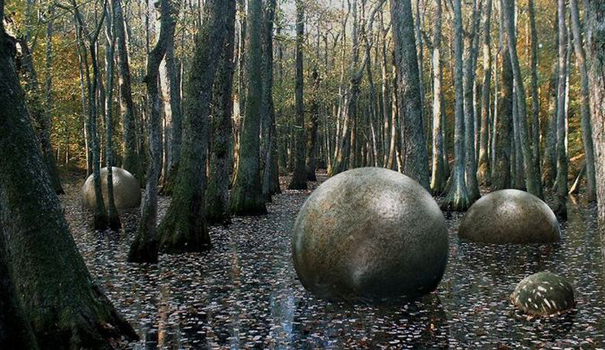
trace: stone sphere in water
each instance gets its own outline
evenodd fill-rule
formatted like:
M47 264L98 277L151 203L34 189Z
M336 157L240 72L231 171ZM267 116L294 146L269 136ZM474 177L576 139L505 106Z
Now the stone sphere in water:
M519 244L530 243L547 243L560 241L560 232L558 222L553 212L545 202L533 195L523 191L510 189L493 192L481 198L471 206L461 221L458 234L460 238L475 242L494 243L500 244L513 243Z
M380 168L357 168L334 176L318 187L305 202L299 213L294 226L292 241L292 252L295 269L304 287L319 297L331 299L357 300L420 296L435 289L443 276L448 256L448 233L444 217L437 203L421 185L407 176L391 170Z
M121 209L134 208L139 206L141 201L141 192L139 183L133 175L124 169L116 167L112 167L112 172L114 195L114 199L117 209ZM92 173L87 179L82 188L82 197L83 201L88 208L94 209L96 204L95 201L94 178ZM105 205L107 206L107 168L102 168L100 172L101 178L102 192Z
M567 280L560 276L550 272L539 272L523 279L516 287L514 291L511 295L511 300L515 306L525 313L532 315L550 315L560 313L568 310L574 307L575 303L573 287Z

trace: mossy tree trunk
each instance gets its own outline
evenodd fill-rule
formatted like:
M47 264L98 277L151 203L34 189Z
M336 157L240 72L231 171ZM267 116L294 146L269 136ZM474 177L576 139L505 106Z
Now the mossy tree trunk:
M393 30L395 58L398 79L397 90L398 95L397 104L400 118L401 128L403 167L403 173L419 182L424 188L429 189L429 177L428 158L423 125L423 113L421 93L421 85L419 79L419 71L411 4L409 0L391 1L390 6Z
M145 80L148 93L149 126L150 134L149 138L150 154L150 160L147 171L146 185L140 219L137 231L129 252L128 260L132 262L140 262L157 263L158 257L157 213L158 205L158 180L160 172L160 160L162 155L161 142L161 129L160 125L161 113L161 96L158 84L159 68L167 50L170 40L173 40L178 13L176 12L171 0L161 0L159 4L160 9L160 32L158 40L154 48L150 51L147 63L147 70Z
M454 18L454 39L455 73L454 81L455 89L455 120L454 151L455 155L454 168L451 177L448 193L442 206L447 210L460 211L465 211L470 206L470 202L465 180L465 152L464 148L465 136L464 113L463 92L463 71L462 52L463 50L461 0L454 0L453 6Z
M302 0L296 0L296 53L295 57L296 65L295 92L295 104L296 118L294 128L294 170L288 188L291 189L307 189L307 177L305 161L305 153L306 143L304 99L303 91L304 87L303 68L303 46L305 39L304 29L305 21L305 5Z
M210 171L206 196L206 215L208 223L229 223L230 217L229 187L231 164L230 143L232 135L232 129L231 120L233 112L233 101L232 97L234 66L233 62L234 48L235 24L230 22L226 28L225 40L218 65L213 89L212 132L210 162Z
M246 19L246 92L245 115L241 128L239 159L234 184L232 189L230 206L232 213L240 215L257 215L266 213L265 199L262 195L260 164L260 156L259 141L261 116L260 111L262 90L258 88L262 85L261 67L262 63L261 34L262 14L262 0L249 0L248 5L248 11Z
M231 1L207 0L204 5L202 23L196 38L195 49L191 62L185 86L183 138L179 168L175 182L172 201L164 218L159 227L160 252L177 253L188 251L202 251L210 248L211 244L206 222L205 208L206 172L207 153L209 130L209 117L213 93L212 87L215 80L217 65L216 57L220 57L223 46L216 43L225 43L226 29L234 25L235 15L235 3Z
M90 275L73 239L47 172L29 120L29 113L24 101L24 94L18 82L13 58L14 46L9 45L11 40L0 25L0 141L0 152L3 156L3 163L0 169L0 205L2 209L0 217L5 234L9 260L14 268L14 281L18 294L22 296L26 316L30 321L39 344L46 348L60 349L91 348L110 348L113 339L123 336L133 340L138 337L131 327L114 308Z
M5 349L38 349L37 343L29 321L26 317L22 302L15 288L11 275L7 253L5 246L7 238L4 233L0 219L0 348ZM0 215L2 215L2 210L0 207ZM2 0L0 0L0 7L2 4ZM0 21L3 19L0 14Z

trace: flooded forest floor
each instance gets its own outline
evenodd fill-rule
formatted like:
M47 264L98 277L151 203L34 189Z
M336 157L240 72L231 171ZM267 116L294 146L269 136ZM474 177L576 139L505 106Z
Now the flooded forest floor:
M122 212L122 221L125 228L121 233L96 232L89 229L89 215L80 203L81 180L66 183L66 194L61 199L76 242L92 274L114 304L140 334L141 341L126 346L133 349L278 348L306 349L323 348L494 348L505 349L528 348L576 348L601 349L605 347L605 285L596 224L596 209L588 204L569 202L569 221L561 225L563 238L560 243L548 245L496 245L467 243L458 240L456 232L461 215L453 214L447 219L450 236L450 255L444 278L436 291L418 301L386 305L355 305L318 300L297 281L290 254L291 229L299 209L311 191L284 191L268 205L269 215L256 217L235 217L231 225L210 227L213 249L207 252L176 255L161 255L159 265L130 264L125 261L136 227L138 211ZM573 312L556 318L528 318L515 311L508 299L516 284L527 275L544 270L555 272L569 279L575 287L577 305ZM160 197L160 219L164 214L171 198ZM282 177L282 190L287 187Z

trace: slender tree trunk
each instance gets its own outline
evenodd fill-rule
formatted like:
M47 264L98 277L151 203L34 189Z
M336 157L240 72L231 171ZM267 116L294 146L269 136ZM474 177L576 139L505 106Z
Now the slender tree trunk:
M481 109L481 120L479 156L477 175L478 181L482 184L487 185L491 185L490 166L488 159L488 151L489 129L490 101L492 56L491 49L491 24L492 0L487 0L486 4L483 28L483 65L484 77L482 86Z
M567 68L567 26L565 20L565 0L558 0L558 25L559 29L558 70L559 73L557 99L558 103L557 110L557 167L556 194L557 200L555 212L560 219L565 220L567 217L567 208L566 203L568 192L568 169L566 139L567 138L566 127L566 100Z
M317 144L317 139L319 123L319 86L320 80L317 68L314 68L312 72L312 94L311 92L312 100L310 110L309 131L307 135L306 154L306 165L307 181L318 181L315 174L317 166L317 161L316 157L318 142Z
M233 113L233 101L232 97L234 66L233 60L234 52L235 22L229 22L226 31L225 41L220 56L213 88L212 133L210 160L210 173L208 179L208 187L206 195L206 213L208 223L221 223L225 224L230 222L229 199L229 189L231 164L230 143L232 132L231 120Z
M288 186L289 189L307 189L307 178L305 162L305 127L303 90L304 86L303 73L303 53L305 14L304 12L305 6L301 0L296 0L296 58L295 103L296 115L295 134L295 165L291 180Z
M157 229L158 203L158 180L160 173L160 159L162 155L160 122L161 118L161 93L159 87L159 67L173 38L175 32L177 12L173 6L171 0L161 0L159 5L161 26L158 41L149 54L147 62L147 71L144 79L149 97L149 121L148 119L150 161L148 166L145 192L141 212L141 216L135 238L131 245L128 258L129 262L137 262L158 263L158 234Z
M436 0L433 44L432 48L433 72L433 115L432 160L432 173L430 187L433 194L440 195L444 193L447 179L447 175L444 168L444 158L442 120L443 104L444 98L442 89L443 75L443 66L441 49L442 33L442 7L441 0Z
M127 322L118 313L93 280L73 240L59 202L46 169L30 123L30 117L16 73L14 60L15 48L14 40L5 33L0 14L0 141L0 152L3 156L0 172L0 190L1 224L7 238L6 242L9 260L14 268L13 278L18 294L22 296L24 309L39 343L48 348L110 348L113 339L123 336L131 340L137 339L137 335ZM0 9L4 9L4 2L0 0Z
M539 175L539 169L536 168L536 164L533 160L530 144L527 122L526 99L525 89L522 76L516 49L516 40L513 17L514 13L512 3L507 4L501 0L501 7L504 15L506 34L506 40L511 58L515 85L516 104L518 109L518 125L520 142L520 146L522 153L525 177L528 192L540 198L543 198L542 187Z
M540 118L539 114L540 110L540 105L538 85L538 74L537 70L538 64L538 37L536 25L535 14L534 0L528 0L529 15L531 34L531 90L532 104L531 123L532 155L534 163L534 168L537 169L539 175L541 175L540 141Z
M554 62L552 72L549 82L549 105L547 131L544 140L544 149L542 181L546 188L551 188L553 187L556 174L557 139L557 116L558 114L557 109L558 103L557 99L558 79L558 62Z
M114 31L114 23L115 17L112 9L106 9L107 13L106 32L106 64L107 86L107 91L105 103L106 116L105 120L106 134L105 162L107 170L107 211L109 228L118 232L121 227L119 213L116 207L115 202L113 180L113 114L114 67L115 60L114 52L116 41Z
M456 100L455 105L455 127L454 144L455 160L451 183L448 193L442 206L447 210L462 211L466 210L471 205L465 181L465 152L464 145L465 135L464 114L463 91L463 71L462 52L463 50L461 0L453 0L454 24L454 41L455 71L454 80Z
M418 68L418 61L416 53L413 21L410 0L390 1L395 51L395 60L397 67L398 89L398 109L400 114L402 126L402 140L403 172L420 183L424 188L429 189L429 178L428 159L423 124L421 95Z
M141 158L138 153L138 145L136 137L135 114L134 104L132 96L131 77L125 26L122 4L122 0L112 0L115 13L115 34L117 41L117 48L119 71L120 105L122 125L122 167L131 173L143 184L143 172Z
M577 0L570 0L571 23L576 60L576 65L579 67L581 80L580 84L581 88L581 115L582 137L584 147L586 163L586 177L587 183L586 192L586 196L589 201L596 201L596 186L594 146L592 136L592 129L590 117L590 97L588 73L586 62L586 54L583 45L582 31L579 16Z

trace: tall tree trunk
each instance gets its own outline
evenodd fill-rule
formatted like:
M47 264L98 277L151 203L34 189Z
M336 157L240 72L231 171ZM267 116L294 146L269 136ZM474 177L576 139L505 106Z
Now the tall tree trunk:
M475 84L475 69L477 57L477 34L476 34L480 18L480 11L477 0L473 0L473 7L467 43L467 53L464 62L463 86L464 92L464 107L465 139L465 149L466 153L465 160L465 177L469 200L471 204L481 197L476 173L477 171L477 164L475 154L475 117L474 98L475 92L474 88Z
M225 29L226 32L218 65L213 89L212 132L210 160L210 173L208 177L208 188L206 194L206 215L208 223L221 223L225 224L230 222L229 197L229 189L231 164L230 143L232 135L232 127L231 120L233 113L233 101L232 97L234 66L233 60L234 52L235 22L230 21Z
M0 221L7 238L6 242L9 260L14 268L13 278L18 294L22 296L25 312L39 343L48 348L110 348L112 339L124 336L132 340L137 338L136 333L115 309L92 279L69 231L69 227L63 216L61 207L47 172L29 120L30 116L23 97L24 93L19 84L14 61L15 48L14 40L5 33L2 20L0 20L0 141L0 152L3 156L0 172L0 206L2 210ZM0 0L0 10L5 4Z
M120 230L121 224L119 214L115 204L113 180L113 151L113 101L114 79L114 63L115 61L114 52L116 41L113 27L115 18L113 9L106 9L107 13L106 32L106 63L107 91L105 103L106 116L105 121L106 135L105 161L107 169L107 212L109 228L116 231Z
M248 11L246 19L246 95L245 116L241 126L240 148L238 165L234 183L231 194L231 210L234 214L247 215L266 214L265 200L262 195L260 164L260 158L259 139L261 118L260 114L261 100L261 90L262 82L261 69L262 63L261 40L262 0L249 0L248 5Z
M486 0L483 30L483 65L484 77L482 86L481 109L481 115L480 144L477 176L479 183L486 185L491 185L490 166L488 159L488 151L489 129L490 101L492 56L491 49L491 24L492 0Z
M540 105L538 85L538 74L537 70L538 64L538 37L536 25L535 14L534 0L528 0L530 26L531 34L531 90L532 104L531 123L532 155L534 163L534 168L537 169L539 176L541 175L540 141L540 118L539 114L540 110Z
M305 6L302 0L296 0L296 68L295 91L295 99L296 121L294 132L295 132L295 165L293 174L288 187L290 189L307 189L307 178L305 162L305 132L304 103L303 90L304 86L303 73L303 53L305 16L304 9Z
M435 14L434 33L432 49L433 81L433 106L432 163L432 173L430 187L433 194L440 195L444 193L447 177L444 166L445 159L444 158L442 121L443 105L444 97L442 89L443 75L443 66L441 49L442 33L442 4L441 0L436 0L435 5Z
M280 192L279 185L279 179L277 159L277 148L278 144L276 137L275 110L273 96L273 33L276 5L276 0L267 1L264 8L263 35L262 43L263 47L263 70L262 74L263 84L262 86L263 90L261 111L264 122L264 131L267 139L264 151L265 163L262 176L262 193L266 200L270 201L272 195Z
M135 115L134 104L132 96L131 77L125 26L123 11L121 0L112 0L115 13L115 34L117 41L117 47L119 71L120 102L120 106L122 117L122 156L123 158L122 167L131 173L142 183L143 181L143 172L141 158L138 153L138 145L136 137Z
M398 89L398 109L400 114L402 139L403 173L418 181L424 188L429 189L429 179L428 158L425 140L422 112L422 105L418 68L418 61L416 52L411 4L409 0L390 1L394 41L395 59L397 67Z
M596 186L594 146L592 136L592 129L590 117L590 97L588 73L586 62L586 54L583 45L582 31L579 16L577 0L570 0L571 23L576 61L576 65L579 67L581 80L581 116L582 136L584 147L586 163L586 177L587 181L586 196L589 201L596 201Z
M200 251L210 248L210 238L206 224L205 209L207 142L199 142L208 139L209 131L209 115L213 96L212 89L216 74L217 66L216 57L220 57L223 46L216 43L223 43L227 34L224 29L234 25L235 17L235 3L230 1L206 0L204 7L203 22L196 38L195 49L190 65L187 82L185 86L184 131L180 163L175 184L172 202L159 228L160 250L169 253L177 253L187 251Z
M158 234L157 230L158 192L158 180L160 173L160 159L162 155L160 122L161 116L161 94L159 88L159 67L174 36L178 13L173 6L171 0L161 0L159 5L161 26L158 41L150 53L147 62L147 71L144 79L149 95L148 99L149 121L148 119L150 161L148 165L146 185L140 219L137 231L129 252L128 260L132 262L139 262L158 263Z
M601 226L601 245L602 255L605 259L605 36L603 30L605 27L605 8L603 1L597 0L585 0L586 32L586 46L588 53L587 62L590 92L591 94L590 104L593 138L595 149L595 162L596 188L598 204L598 209Z
M568 166L566 140L567 136L566 131L566 101L567 67L567 26L565 20L565 0L558 0L558 25L559 29L558 68L559 73L557 99L558 103L557 110L557 169L556 192L557 201L555 209L555 214L564 221L567 217L567 208L566 203L568 192Z
M462 52L463 50L461 0L454 0L453 4L454 20L454 39L455 73L454 77L455 93L456 100L455 105L455 125L454 146L455 158L454 167L449 190L444 202L442 206L447 210L462 211L466 210L471 205L465 181L465 151L464 147L465 135L463 94L463 71Z
M514 14L513 3L501 0L501 7L504 15L506 34L506 40L511 58L511 63L513 71L515 86L516 103L518 110L518 126L520 142L519 146L522 152L524 171L526 178L526 184L528 192L540 198L543 198L542 187L539 175L540 175L532 156L528 131L527 119L525 87L524 86L516 48L516 38L513 18Z

